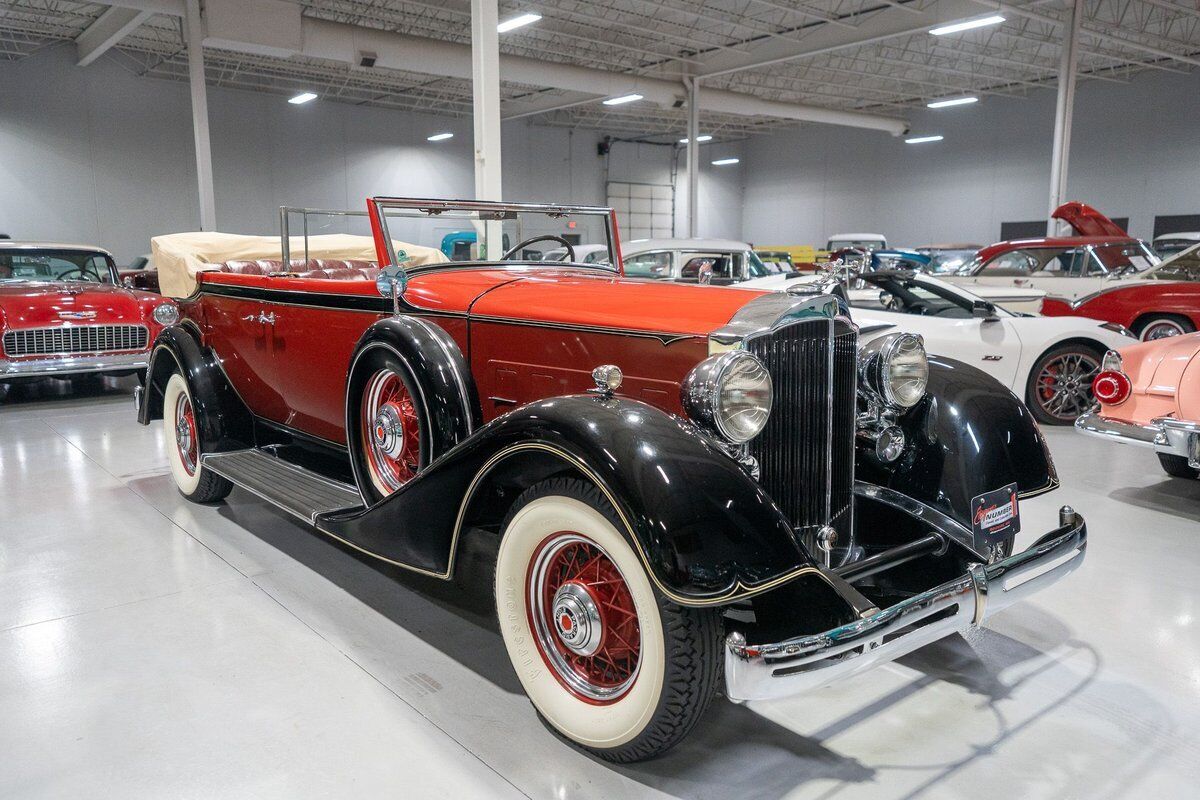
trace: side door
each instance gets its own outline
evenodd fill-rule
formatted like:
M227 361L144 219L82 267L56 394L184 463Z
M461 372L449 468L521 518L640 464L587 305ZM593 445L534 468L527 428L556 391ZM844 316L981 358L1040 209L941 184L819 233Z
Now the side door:
M1091 247L1077 247L1056 252L1046 259L1042 267L1031 275L1033 288L1045 291L1050 296L1072 299L1101 289L1107 269L1096 259Z
M255 415L277 422L286 422L288 410L277 380L274 340L274 327L279 315L272 316L274 305L261 300L207 293L204 297L203 306L207 330L205 342L219 357L222 368L235 390Z
M983 265L981 269L970 278L968 282L982 285L1007 287L1011 286L1032 287L1032 274L1039 266L1039 262L1029 253L1023 250L1013 250L998 255Z

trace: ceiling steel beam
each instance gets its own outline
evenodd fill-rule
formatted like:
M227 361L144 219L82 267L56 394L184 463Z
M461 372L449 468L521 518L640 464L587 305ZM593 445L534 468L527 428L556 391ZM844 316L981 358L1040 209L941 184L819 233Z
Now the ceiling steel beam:
M144 22L154 12L118 7L109 7L94 22L75 39L78 66L86 66L93 62Z
M854 30L817 27L800 43L775 40L763 43L752 52L744 55L724 53L714 54L697 73L705 78L734 73L875 43L893 38L923 33L937 24L978 14L978 7L973 0L942 0L936 4L916 13L903 15L884 10L862 20Z

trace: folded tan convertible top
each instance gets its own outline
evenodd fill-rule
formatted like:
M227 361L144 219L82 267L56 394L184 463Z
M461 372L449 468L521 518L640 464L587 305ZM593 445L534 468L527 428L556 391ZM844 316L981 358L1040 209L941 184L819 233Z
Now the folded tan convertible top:
M231 234L216 232L186 232L153 237L151 241L151 264L158 272L161 294L173 297L187 297L196 291L198 272L215 269L227 261L270 259L281 260L283 256L281 237ZM330 259L376 261L376 254L373 237L347 234L326 234L307 237L307 255L309 259ZM448 260L440 250L402 242L394 242L397 252L403 250L410 257L406 263L416 266L444 262ZM305 237L290 237L290 255L293 261L305 258Z

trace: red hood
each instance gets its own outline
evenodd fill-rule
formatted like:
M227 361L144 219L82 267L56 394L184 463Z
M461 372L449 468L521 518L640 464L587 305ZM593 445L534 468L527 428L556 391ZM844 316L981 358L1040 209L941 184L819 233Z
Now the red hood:
M148 293L133 291L113 285L77 282L54 282L23 281L19 282L0 282L0 324L9 329L53 326L64 323L79 324L134 324L145 323L154 305L162 299Z
M605 274L534 275L502 285L480 297L471 307L471 316L509 319L556 324L704 336L723 326L748 302L765 293L739 289L627 279Z
M1076 201L1062 204L1051 213L1053 218L1067 222L1078 236L1109 236L1128 237L1128 233L1098 210L1084 203Z

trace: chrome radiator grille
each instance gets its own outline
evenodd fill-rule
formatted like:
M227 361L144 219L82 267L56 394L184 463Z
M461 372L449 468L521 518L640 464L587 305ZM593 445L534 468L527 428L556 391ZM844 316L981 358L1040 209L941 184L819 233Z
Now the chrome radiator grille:
M826 523L837 529L840 541L850 541L852 517L856 404L856 332L842 320L818 319L793 323L747 341L746 348L763 362L773 378L774 406L763 432L749 443L749 453L760 462L761 484L791 521L802 541L816 556L815 535Z
M148 329L143 325L89 325L15 330L6 332L3 337L4 352L10 357L40 355L55 355L84 354L132 351L146 349L148 342Z

